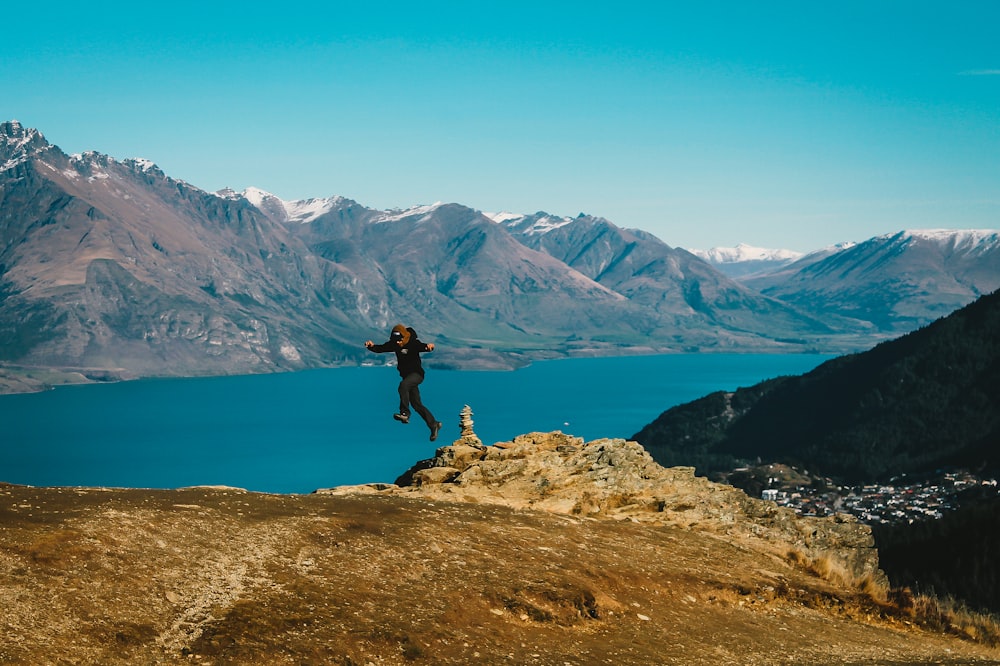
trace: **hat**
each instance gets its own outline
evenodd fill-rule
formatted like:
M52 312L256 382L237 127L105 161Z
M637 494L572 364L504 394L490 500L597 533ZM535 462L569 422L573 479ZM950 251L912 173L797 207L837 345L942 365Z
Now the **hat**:
M401 324L397 324L392 330L390 336L390 341L396 341L401 340L404 345L408 343L410 338L410 334L406 327Z

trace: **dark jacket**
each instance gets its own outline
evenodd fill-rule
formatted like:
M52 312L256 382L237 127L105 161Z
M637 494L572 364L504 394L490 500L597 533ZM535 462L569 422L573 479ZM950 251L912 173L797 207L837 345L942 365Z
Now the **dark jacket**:
M394 352L397 360L397 369L401 377L405 378L408 374L417 373L423 376L424 372L419 354L428 351L427 345L419 340L414 329L407 326L406 330L409 334L408 339L401 346L397 338L391 337L389 341L382 344L373 345L370 350L377 353Z

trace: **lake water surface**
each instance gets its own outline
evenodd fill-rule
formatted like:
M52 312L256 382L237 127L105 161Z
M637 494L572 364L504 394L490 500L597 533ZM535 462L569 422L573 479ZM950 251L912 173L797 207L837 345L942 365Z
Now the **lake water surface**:
M457 439L459 411L468 403L474 412L475 430L485 444L508 440L521 433L558 430L590 440L602 437L630 437L666 409L718 390L730 390L775 376L805 373L831 357L826 355L686 354L544 361L513 372L466 372L429 369L421 391L425 403L445 426L437 442L428 442L428 430L416 415L407 426L394 421L398 375L393 367L340 368L271 375L134 381L112 384L62 387L40 394L0 396L0 481L32 485L105 486L171 488L195 485L229 485L263 492L300 493L338 485L392 481L416 461L434 456L435 448Z

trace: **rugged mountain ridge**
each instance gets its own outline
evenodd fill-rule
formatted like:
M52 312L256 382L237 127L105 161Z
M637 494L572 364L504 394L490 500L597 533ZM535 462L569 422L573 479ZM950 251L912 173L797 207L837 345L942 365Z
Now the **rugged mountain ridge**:
M457 204L442 204L389 213L365 209L354 202L344 201L306 223L288 227L320 257L368 275L367 279L384 285L383 303L399 319L417 322L417 328L430 328L456 340L480 340L492 347L533 347L532 336L544 340L539 348L551 343L552 336L573 331L579 340L628 344L628 340L644 339L659 322L623 297L546 255L523 246L477 211Z
M761 292L811 312L849 317L873 323L880 331L899 334L916 329L1000 288L1000 232L993 230L907 230L876 237L863 242L812 253L775 271L745 278L745 284Z
M343 355L329 340L345 334L344 317L326 305L345 293L347 277L312 257L286 230L246 203L222 199L170 178L149 162L137 160L118 161L95 152L70 157L32 131L7 122L0 131L7 138L4 156L9 167L0 174L0 327L5 343L0 346L4 361L131 376L145 374L198 374L300 368ZM312 311L312 319L293 316L297 311Z
M544 212L528 216L503 218L501 222L522 243L556 258L610 289L675 321L676 326L702 326L707 322L721 329L720 336L740 331L779 338L815 337L853 330L853 324L830 316L824 321L747 288L735 281L723 277L706 263L685 250L673 248L651 234L638 230L622 229L603 218L580 214L577 218L556 218Z
M745 460L785 463L853 483L871 482L904 473L920 473L954 465L993 475L1000 471L1000 296L999 290L923 328L864 352L835 358L804 375L772 379L731 393L717 392L667 411L634 435L662 465L695 465L701 473L729 470Z

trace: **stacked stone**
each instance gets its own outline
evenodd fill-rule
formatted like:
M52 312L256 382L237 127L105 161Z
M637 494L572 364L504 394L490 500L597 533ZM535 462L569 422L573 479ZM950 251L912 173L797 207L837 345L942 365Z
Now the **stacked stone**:
M483 445L481 440L475 433L473 429L474 422L472 418L472 411L470 405L465 405L460 413L460 441L465 444L473 446L482 447Z

